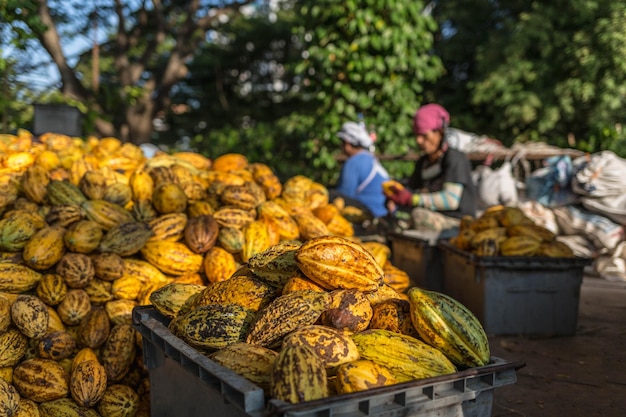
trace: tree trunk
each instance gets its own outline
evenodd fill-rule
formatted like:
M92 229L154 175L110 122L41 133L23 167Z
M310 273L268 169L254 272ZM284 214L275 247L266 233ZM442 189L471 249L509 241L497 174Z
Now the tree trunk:
M126 118L125 131L122 132L122 139L130 141L137 145L150 142L153 129L153 105L152 101L148 99L145 99L129 108L126 113Z

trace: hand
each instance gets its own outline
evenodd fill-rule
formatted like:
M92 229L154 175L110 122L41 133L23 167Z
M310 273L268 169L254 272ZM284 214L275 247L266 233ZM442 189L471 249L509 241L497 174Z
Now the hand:
M394 188L392 193L388 198L392 201L398 205L403 206L413 206L413 195L410 191L405 188Z

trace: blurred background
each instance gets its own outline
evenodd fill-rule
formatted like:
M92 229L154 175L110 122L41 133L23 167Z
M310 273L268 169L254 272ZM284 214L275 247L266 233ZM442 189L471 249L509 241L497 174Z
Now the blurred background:
M167 151L192 150L211 158L233 151L244 153L251 161L270 162L282 179L301 173L324 183L333 183L340 168L338 128L346 120L361 120L377 136L376 149L388 171L397 178L406 175L414 168L410 157L415 151L412 116L421 103L438 102L451 111L453 127L501 141L506 146L534 141L591 153L607 149L626 157L626 139L622 128L626 91L626 0L571 1L417 0L277 0L257 1L161 0L1 0L0 9L0 133L14 133L23 128L40 135L53 120L76 136L115 137L138 144L151 143Z

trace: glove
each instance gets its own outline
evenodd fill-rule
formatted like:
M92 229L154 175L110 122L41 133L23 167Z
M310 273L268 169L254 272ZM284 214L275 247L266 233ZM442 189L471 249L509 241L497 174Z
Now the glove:
M389 199L398 205L403 206L416 206L419 200L419 196L413 194L405 188L394 188L393 193L389 197Z

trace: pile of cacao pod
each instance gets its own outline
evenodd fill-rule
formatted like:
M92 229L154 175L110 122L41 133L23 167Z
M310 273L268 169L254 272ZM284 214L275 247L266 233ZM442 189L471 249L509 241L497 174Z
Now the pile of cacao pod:
M164 300L171 305L172 331L197 348L214 354L221 348L237 349L239 343L270 350L283 357L280 363L297 362L312 349L303 347L282 353L281 344L289 332L265 327L279 321L326 326L318 332L337 330L338 340L376 328L380 331L361 338L360 347L407 343L400 334L410 337L411 350L419 337L411 320L408 275L390 263L388 246L374 242L359 242L349 219L361 214L338 199L330 203L326 187L302 175L281 182L267 164L249 162L243 154L226 154L211 160L194 152L160 153L147 160L138 146L112 138L76 138L48 133L35 140L29 132L21 131L16 135L0 135L0 416L150 416L149 377L143 364L141 337L131 324L132 308ZM307 255L306 249L288 268L288 279L278 265L310 241L344 254L334 265ZM241 337L212 342L209 331L194 328L193 315L216 315L215 329L231 336L234 316L242 325ZM481 365L488 359L488 347L477 321L470 318L460 326L482 353ZM369 362L390 352L357 355L368 363L354 362L350 366L370 378L388 369ZM364 268L366 285L338 284L350 268ZM440 373L454 370L440 355L436 361ZM434 344L459 345L429 331ZM388 362L389 369L398 368L411 351ZM291 397L276 382L273 394L291 401ZM396 372L388 381L401 381L417 377ZM314 280L320 273L335 281L325 284ZM285 381L299 382L288 371ZM217 318L225 311L231 311L228 319ZM353 272L348 281L360 279ZM189 315L179 318L178 309Z
M168 327L172 333L219 364L248 379L264 389L268 397L294 403L453 373L460 369L486 365L490 358L488 341L483 328L474 315L457 301L443 294L409 286L403 275L389 262L387 246L377 242L360 242L342 236L324 235L303 241L285 240L255 254L226 280L205 286L172 282L153 292L150 298L153 306L170 321Z
M575 256L571 248L566 244L558 240L556 234L547 228L537 224L524 213L520 208L512 206L493 206L485 211L480 217L476 218L467 215L461 219L459 234L451 239L450 243L462 250L471 252L479 256L519 256L530 257L535 256L565 258L570 258Z

